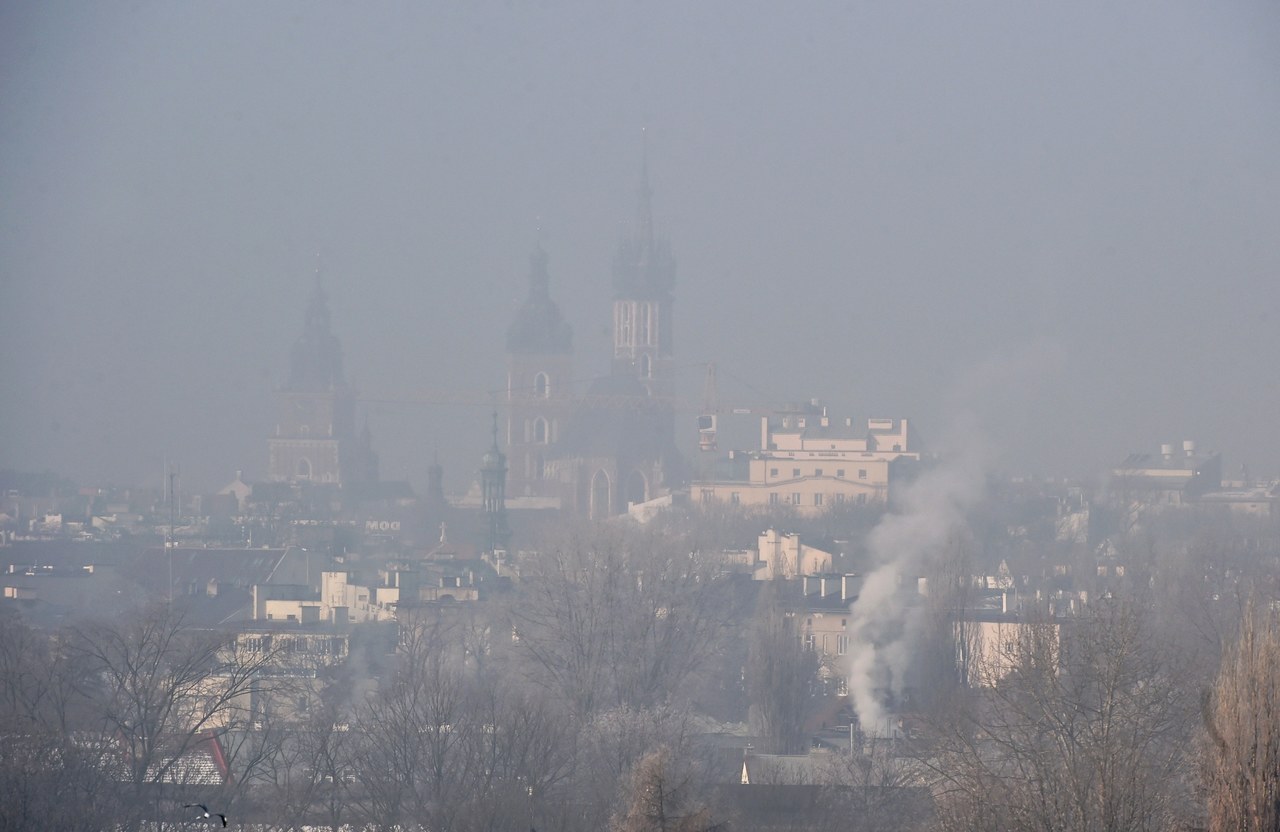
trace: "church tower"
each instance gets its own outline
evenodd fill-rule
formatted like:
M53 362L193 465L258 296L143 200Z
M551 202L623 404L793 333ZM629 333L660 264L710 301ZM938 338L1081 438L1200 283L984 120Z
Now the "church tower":
M548 256L539 245L531 256L528 280L528 294L507 331L507 424L506 435L510 464L510 495L516 498L559 499L558 485L549 477L549 462L558 453L562 431L571 409L572 331L549 292Z
M613 276L614 290L613 331L614 337L613 374L635 377L652 396L673 396L673 342L672 317L675 262L667 242L656 238L653 223L646 148L642 159L638 222L632 235L622 241L614 261Z
M303 331L291 350L288 380L277 392L277 422L269 443L268 479L272 481L305 482L332 485L351 484L365 479L377 465L372 461L368 435L362 443L356 429L354 393L344 380L342 350L339 340L332 332L327 298L318 277L306 311Z

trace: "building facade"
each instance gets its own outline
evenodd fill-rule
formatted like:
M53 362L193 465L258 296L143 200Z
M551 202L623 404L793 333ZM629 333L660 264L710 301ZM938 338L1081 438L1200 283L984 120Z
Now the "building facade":
M907 419L869 419L864 430L848 419L841 424L833 424L824 407L815 402L761 418L760 451L731 454L727 468L691 484L691 498L702 503L723 502L750 507L786 505L803 514L817 514L833 506L887 502L891 484L905 465L920 461L920 452L914 448Z

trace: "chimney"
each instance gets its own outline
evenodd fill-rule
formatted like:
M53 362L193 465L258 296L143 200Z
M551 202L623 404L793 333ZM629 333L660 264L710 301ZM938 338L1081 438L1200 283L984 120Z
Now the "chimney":
M1173 457L1173 444L1161 444L1161 454L1165 461L1171 461Z
M1185 456L1189 458L1194 456L1196 451L1196 446L1194 440L1184 440L1182 445Z

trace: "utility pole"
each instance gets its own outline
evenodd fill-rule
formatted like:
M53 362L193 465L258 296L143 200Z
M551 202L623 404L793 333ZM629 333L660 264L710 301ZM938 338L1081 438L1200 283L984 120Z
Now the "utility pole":
M175 485L176 472L168 471L169 521L169 532L166 547L168 559L168 600L171 607L173 600L173 551L175 543L175 529L176 513L174 483Z

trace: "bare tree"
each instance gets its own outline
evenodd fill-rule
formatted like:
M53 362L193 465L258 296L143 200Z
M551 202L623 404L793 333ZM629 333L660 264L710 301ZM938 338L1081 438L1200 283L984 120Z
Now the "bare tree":
M1005 643L986 647L997 655L981 657L981 687L963 707L954 708L931 726L932 739L921 759L931 773L941 829L1134 830L1168 828L1180 813L1179 796L1186 792L1186 743L1189 727L1187 703L1174 663L1147 626L1145 610L1136 604L1105 604L1067 634L1054 621L1045 619L1019 628Z
M305 721L291 725L273 754L266 757L252 781L254 788L260 795L264 813L281 830L299 829L319 824L336 830L349 820L349 788L354 778L354 741L347 714L335 704L329 703L315 709Z
M704 666L722 626L723 586L705 554L683 547L681 539L597 524L576 527L554 540L527 561L523 569L519 603L513 608L512 621L518 649L527 661L532 679L581 717L617 705L644 707L678 696L687 681Z
M1208 800L1209 826L1213 832L1257 832L1280 829L1280 625L1274 612L1249 603L1236 644L1228 650L1215 685L1204 698L1204 722L1208 741L1204 744L1203 767Z
M713 823L708 809L697 802L692 777L679 769L670 751L665 748L658 748L646 755L636 766L629 791L624 800L625 809L610 824L611 832L713 832L724 828L723 824Z
M375 697L359 711L356 728L362 740L356 758L361 805L369 821L380 828L390 828L405 823L434 821L433 825L448 828L448 817L459 808L456 796L463 793L470 772L463 764L468 760L462 751L475 729L465 706L470 692L464 668L462 651L453 623L441 617L423 614L403 616L395 671Z
M99 811L111 814L115 806L115 791L102 764L105 754L101 743L90 742L76 731L85 703L79 692L83 685L83 670L69 661L58 640L27 627L13 615L0 614L0 733L5 739L0 745L0 829L53 830L93 830L101 827Z
M181 613L160 604L117 621L76 626L67 643L71 658L82 663L92 681L86 693L93 699L97 734L109 737L119 752L116 761L120 779L129 786L124 800L132 812L120 822L137 824L143 816L164 817L164 792L192 786L186 756L202 743L252 728L254 699L263 690L262 672L273 658L265 653L248 659L237 657L228 634L188 628Z
M802 644L798 623L783 607L778 596L779 582L769 581L761 588L756 612L751 625L746 681L752 727L764 745L763 750L770 753L799 753L806 749L805 723L815 704L814 695L820 663L817 653Z

